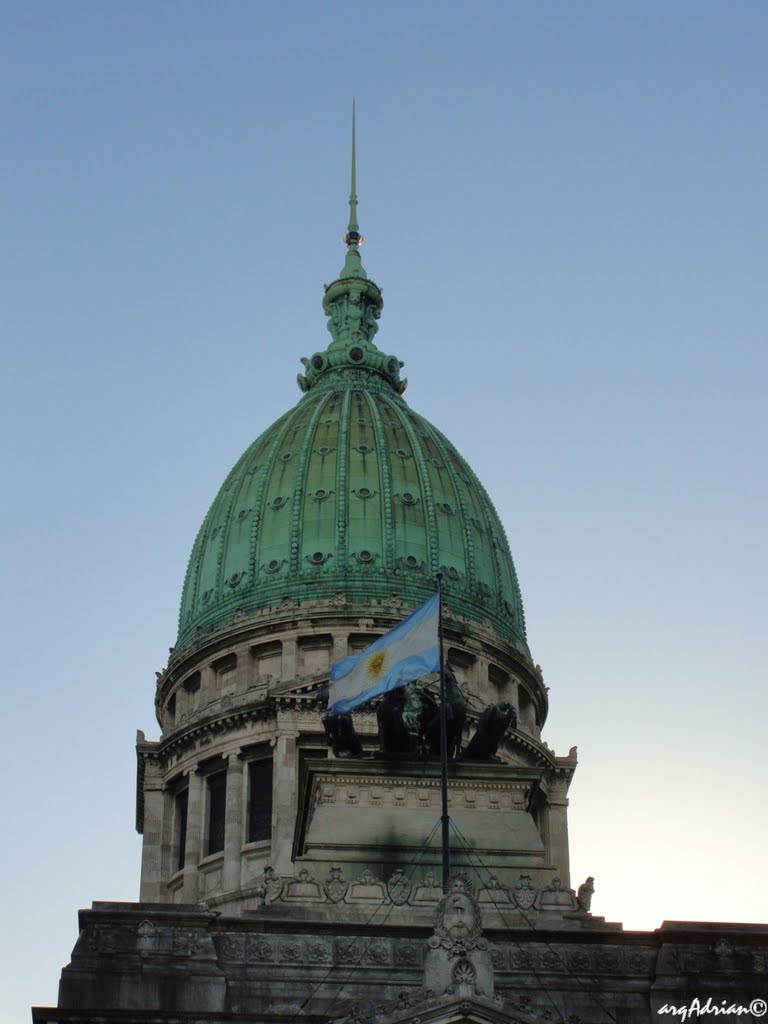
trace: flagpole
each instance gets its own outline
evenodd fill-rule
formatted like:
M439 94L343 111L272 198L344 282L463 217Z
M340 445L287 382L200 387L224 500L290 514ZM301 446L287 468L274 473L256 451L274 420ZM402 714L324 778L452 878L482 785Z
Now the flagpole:
M448 892L449 886L450 862L449 834L448 793L447 777L448 763L446 709L446 689L443 632L443 616L442 573L438 573L437 577L439 604L438 625L440 679L440 725L442 813L441 817L442 831L442 882L444 894Z

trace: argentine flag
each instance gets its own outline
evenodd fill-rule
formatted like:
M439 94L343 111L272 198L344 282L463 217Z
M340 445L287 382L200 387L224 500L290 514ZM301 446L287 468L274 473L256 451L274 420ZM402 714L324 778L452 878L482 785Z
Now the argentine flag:
M423 605L361 653L349 656L331 666L329 699L327 714L332 715L348 712L354 708L423 676L440 671L438 641L439 594L436 594Z

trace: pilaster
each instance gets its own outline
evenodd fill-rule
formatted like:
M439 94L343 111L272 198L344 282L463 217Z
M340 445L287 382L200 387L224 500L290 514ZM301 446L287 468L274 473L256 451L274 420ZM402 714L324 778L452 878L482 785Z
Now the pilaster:
M224 893L239 890L241 882L241 849L243 841L243 785L244 765L239 748L225 755L228 761L227 775L224 862L222 882Z
M164 802L165 804L162 774L159 764L155 759L147 757L145 761L143 790L144 798L144 822L140 889L140 899L145 902L161 902L162 861Z
M567 783L560 778L550 783L550 793L548 811L548 837L551 857L558 870L560 878L565 888L570 887L570 872L567 815L568 800L567 795Z
M283 639L282 662L281 678L283 681L290 680L296 679L297 663L297 642L295 637Z
M298 781L298 767L297 732L284 732L277 735L274 747L273 770L272 858L272 865L278 874L293 874L292 857L293 834L296 816Z
M333 638L333 646L332 665L348 656L348 636L346 632L342 634L335 634Z
M183 878L183 903L194 903L198 901L199 890L198 869L202 849L203 779L196 766L188 771L189 781L184 873Z

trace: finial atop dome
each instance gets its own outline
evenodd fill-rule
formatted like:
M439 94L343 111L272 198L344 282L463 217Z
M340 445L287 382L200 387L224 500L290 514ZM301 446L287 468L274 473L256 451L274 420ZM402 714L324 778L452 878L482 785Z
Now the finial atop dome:
M324 288L323 308L328 320L327 327L333 339L326 352L316 352L311 358L301 357L306 373L298 375L297 380L302 391L308 391L321 378L327 378L331 371L353 372L363 388L373 375L386 381L398 394L402 394L407 384L399 375L403 364L397 357L381 352L373 342L383 306L381 290L367 275L361 264L359 250L363 240L357 220L356 163L356 105L353 99L352 114L351 181L349 204L350 209L348 231L342 239L347 246L346 260L338 278Z

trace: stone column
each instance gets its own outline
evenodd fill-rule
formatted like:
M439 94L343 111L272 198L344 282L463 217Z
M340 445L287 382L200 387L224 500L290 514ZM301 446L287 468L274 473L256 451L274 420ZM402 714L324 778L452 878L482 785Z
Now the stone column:
M202 850L203 780L196 766L187 772L189 779L189 786L187 812L187 824L183 881L183 903L197 903L199 890L198 868Z
M274 742L273 769L272 853L272 866L278 874L292 874L291 856L295 821L298 783L298 767L297 732L279 733Z
M239 748L225 755L228 761L226 788L226 806L223 873L222 883L224 892L236 891L240 889L241 879L241 848L243 841L243 785L244 765Z
M145 761L143 786L144 818L140 888L140 901L145 902L161 902L161 892L163 861L162 855L165 800L162 775L159 764L153 759L146 756Z

